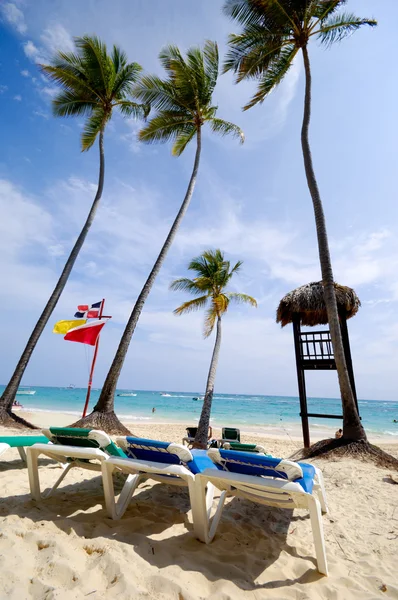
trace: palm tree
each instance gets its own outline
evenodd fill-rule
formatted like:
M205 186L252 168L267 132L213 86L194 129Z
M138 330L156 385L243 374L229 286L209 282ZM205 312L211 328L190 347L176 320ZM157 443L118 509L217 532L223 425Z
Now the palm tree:
M313 204L318 241L318 246L324 293L338 376L343 408L343 436L345 440L366 440L366 434L361 424L355 404L348 374L342 341L334 285L334 279L329 249L325 218L319 190L314 171L308 137L311 107L311 73L308 48L310 38L315 36L324 45L328 46L346 37L364 25L376 26L376 20L358 18L354 14L337 12L346 0L227 0L224 6L224 12L242 26L242 32L229 36L229 50L224 67L225 71L232 70L237 74L237 82L247 79L259 79L257 92L243 110L246 110L263 102L266 96L282 81L300 50L303 56L305 71L305 90L304 113L301 134L301 141L306 177Z
M170 289L177 291L185 291L198 297L184 303L175 310L173 314L180 315L206 308L206 315L204 325L204 337L208 338L216 327L216 338L207 379L206 388L198 429L193 447L200 448L206 448L214 386L221 342L221 332L222 318L227 311L231 302L240 303L248 303L256 308L258 302L252 297L243 293L228 292L226 289L233 275L239 271L242 264L240 260L231 268L230 262L225 260L224 255L220 250L207 250L190 262L188 269L198 274L194 279L181 278L171 282Z
M188 49L185 59L177 47L169 46L162 50L158 57L168 76L165 80L153 75L144 76L134 88L134 95L157 112L139 134L139 139L146 143L150 143L173 141L172 154L179 157L191 141L196 138L196 150L193 169L184 199L153 267L135 303L104 384L97 404L91 414L73 425L78 426L90 426L101 427L110 433L122 432L126 429L116 418L114 411L114 397L117 384L132 336L147 298L175 237L190 203L196 183L202 146L202 127L207 123L213 132L223 135L231 134L237 137L243 142L244 137L240 127L216 117L217 107L212 105L212 95L217 82L219 67L218 48L216 42L206 41L203 50L196 47Z
M57 117L68 117L72 116L87 117L81 139L82 151L90 150L98 137L99 155L99 177L97 191L86 221L68 258L58 281L45 307L36 324L11 378L0 400L0 423L15 426L16 422L25 426L29 424L10 412L17 390L34 349L51 315L55 308L92 224L103 192L105 164L104 153L104 130L111 117L114 109L118 109L123 115L141 118L147 116L147 106L130 101L133 87L138 81L142 68L138 63L128 63L126 54L114 45L110 55L105 44L96 37L85 36L75 39L76 53L58 52L49 65L41 65L42 72L52 81L60 86L61 90L52 102L53 114Z

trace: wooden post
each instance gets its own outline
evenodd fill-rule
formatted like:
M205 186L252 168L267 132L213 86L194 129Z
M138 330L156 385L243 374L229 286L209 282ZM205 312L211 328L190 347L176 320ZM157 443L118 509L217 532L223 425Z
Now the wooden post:
M300 413L302 424L304 447L309 449L310 445L310 438L308 416L304 368L303 370L301 357L300 336L301 330L300 323L300 319L299 315L294 315L293 320L293 327L296 363L298 383L300 403Z
M349 337L348 333L347 322L345 316L340 316L340 324L342 336L343 346L345 355L346 363L351 385L352 390L358 414L359 416L359 410L358 405L354 374L353 369L352 358L350 348Z
M100 335L99 334L96 341L95 348L93 358L90 371L87 391L85 403L83 411L82 418L86 416L90 398L92 385L93 375L98 352L99 342ZM102 317L105 300L103 298L101 305L98 317L100 320Z

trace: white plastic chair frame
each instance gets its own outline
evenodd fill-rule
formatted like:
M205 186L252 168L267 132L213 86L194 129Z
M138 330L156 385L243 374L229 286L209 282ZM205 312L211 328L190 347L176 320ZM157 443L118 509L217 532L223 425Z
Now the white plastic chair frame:
M53 444L43 444L39 443L27 448L26 451L28 472L31 495L34 500L38 501L49 498L54 493L70 470L75 467L93 471L101 471L101 463L109 458L108 454L99 448L82 447ZM44 455L59 462L63 472L51 488L42 493L40 487L40 483L38 459L40 455ZM111 442L109 436L102 431L93 430L88 434L87 439L93 439L102 447L107 447ZM52 435L50 430L43 429L43 434L51 439ZM86 460L98 460L98 463L82 462Z
M241 474L225 471L208 469L198 475L196 479L197 485L198 507L199 517L197 523L198 527L204 524L204 528L197 536L206 543L210 543L214 537L221 517L225 501L228 496L241 497L260 504L282 508L304 508L309 511L315 548L318 570L321 574L328 575L327 563L321 512L326 514L328 510L322 472L315 467L314 485L312 494L305 492L300 484L287 480ZM221 494L216 511L211 520L208 516L208 512L205 508L204 496L206 487L210 482L221 492ZM289 477L289 470L300 465L283 459L280 464L282 468L285 467ZM214 461L222 463L222 457L218 459L215 453L219 453L217 449L207 451Z
M139 484L148 479L171 485L188 487L194 529L200 532L204 531L204 525L203 518L209 519L211 511L214 493L214 488L213 484L204 485L203 498L203 506L198 501L195 476L186 466L138 459L112 457L102 463L103 486L106 506L108 514L112 519L117 520L123 516ZM192 456L187 447L176 443L170 443L166 451L177 455L185 462L192 460ZM119 497L116 502L113 477L114 470L128 475ZM118 437L115 442L126 452L128 444L125 437Z

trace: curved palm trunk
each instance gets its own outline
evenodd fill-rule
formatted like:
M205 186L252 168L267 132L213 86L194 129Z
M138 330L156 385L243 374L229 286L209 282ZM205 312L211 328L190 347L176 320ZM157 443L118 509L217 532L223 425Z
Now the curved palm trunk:
M216 338L209 370L204 400L197 432L193 446L195 448L207 449L208 432L210 423L211 408L214 390L215 377L218 364L221 341L221 317L219 316L217 320Z
M91 426L98 421L98 413L105 413L109 415L109 419L114 420L114 397L118 381L129 346L132 337L146 300L151 290L179 228L190 203L196 182L200 159L201 149L201 130L198 128L197 137L197 146L193 169L185 197L164 244L148 277L137 299L121 339L116 353L105 381L98 401L91 414L75 423L74 426ZM105 429L111 433L117 432L107 428ZM125 429L120 422L121 432ZM106 422L102 419L103 424Z
M302 47L306 79L305 92L304 114L301 135L301 140L306 176L309 189L312 198L317 232L318 247L324 291L324 295L337 370L343 409L343 434L344 438L352 440L366 439L366 435L359 418L354 399L347 369L341 334L334 284L334 280L329 249L325 218L321 199L313 167L312 159L308 136L311 110L311 74L308 50L306 46Z
M102 195L104 183L105 162L104 155L104 132L101 130L99 138L99 153L100 157L99 178L97 192L86 221L68 258L60 277L42 313L39 318L23 352L12 376L0 399L0 423L5 424L10 424L14 426L17 422L22 425L34 427L11 412L13 402L20 383L31 356L40 337L50 317L54 310L68 280L70 274L92 224Z

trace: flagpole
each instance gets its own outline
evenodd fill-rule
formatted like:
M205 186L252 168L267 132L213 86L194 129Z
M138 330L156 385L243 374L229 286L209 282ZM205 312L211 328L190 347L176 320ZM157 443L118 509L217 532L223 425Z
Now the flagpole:
M91 392L93 376L97 355L98 351L100 335L99 334L96 341L95 348L93 358L90 371L87 392L86 399L82 416L82 418L86 416L87 411L89 403ZM103 299L101 305L99 313L98 318L101 319L104 307L105 299Z

